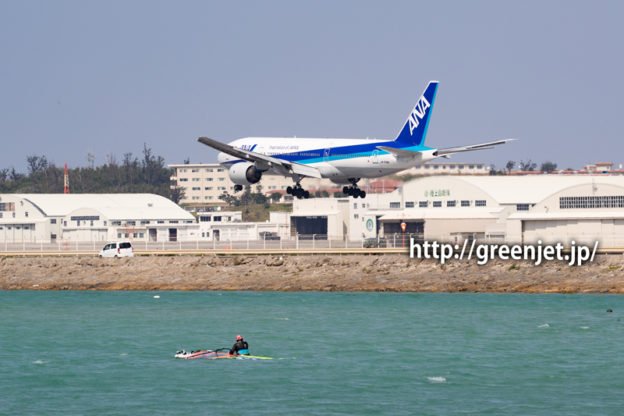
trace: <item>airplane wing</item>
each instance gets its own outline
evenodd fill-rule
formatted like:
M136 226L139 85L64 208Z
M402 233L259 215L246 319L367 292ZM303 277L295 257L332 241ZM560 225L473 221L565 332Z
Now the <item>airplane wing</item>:
M494 146L506 143L517 139L502 139L502 140L472 145L453 147L454 148L438 149L435 153L436 156L447 157L452 154L457 153L469 151L490 149L494 148Z
M267 170L271 168L276 168L286 173L290 173L308 177L321 178L319 170L313 167L265 155L255 152L239 149L224 143L205 137L199 137L198 141L208 146L227 154L255 163L260 170Z

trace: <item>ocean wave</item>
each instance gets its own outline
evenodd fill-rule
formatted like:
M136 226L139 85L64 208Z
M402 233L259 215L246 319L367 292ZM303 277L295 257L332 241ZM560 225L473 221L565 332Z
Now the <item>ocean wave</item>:
M446 381L447 381L445 377L437 376L435 377L427 377L428 381L432 382L433 383L446 383Z

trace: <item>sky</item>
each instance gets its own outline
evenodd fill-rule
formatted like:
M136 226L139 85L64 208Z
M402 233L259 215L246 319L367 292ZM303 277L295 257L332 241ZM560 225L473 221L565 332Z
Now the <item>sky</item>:
M57 165L88 166L87 153L92 153L98 166L112 158L119 163L127 152L140 157L145 145L168 163L216 163L216 152L196 141L202 135L226 142L246 136L361 138L394 139L430 79L440 82L425 145L441 148L506 138L519 139L494 149L455 156L450 160L483 162L503 169L507 161L556 162L560 168L579 168L594 162L624 163L620 101L624 94L623 2L613 1L323 1L306 2L288 1L42 1L0 1L0 167L26 172L26 156L42 155Z

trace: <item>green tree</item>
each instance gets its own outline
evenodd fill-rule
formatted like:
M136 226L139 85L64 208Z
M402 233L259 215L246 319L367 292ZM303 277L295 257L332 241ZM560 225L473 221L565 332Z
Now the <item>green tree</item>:
M557 164L549 161L548 161L541 163L540 171L544 172L551 173L557 169Z

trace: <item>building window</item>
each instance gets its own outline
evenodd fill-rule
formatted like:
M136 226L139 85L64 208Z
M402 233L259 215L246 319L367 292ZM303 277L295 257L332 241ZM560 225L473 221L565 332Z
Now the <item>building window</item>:
M589 208L624 208L624 196L582 196L578 197L560 197L560 209Z
M122 236L122 234L120 233L119 234L118 232L117 237L119 240Z
M198 173L199 171L199 169L195 168L190 170L192 171L190 172L194 173Z
M469 200L462 200L461 203L461 207L469 207L471 205Z
M480 207L485 207L486 205L486 200L476 200L475 202L475 206Z
M354 203L353 206L354 209L357 209L357 203Z
M0 203L0 211L15 211L15 203L13 202L8 202L4 203Z
M140 239L144 238L144 233L139 233L139 238L142 238Z
M456 201L454 200L448 200L446 206L449 207L456 207Z
M390 202L390 208L400 208L400 202Z
M405 206L405 208L414 208L415 204L414 201L406 201Z
M442 206L442 202L440 201L434 201L433 203L433 207L440 207Z
M56 224L57 222L57 220L55 219L50 219L50 224Z
M172 224L178 224L179 221L177 220L170 220L169 223Z
M188 178L181 178L180 177L179 182L188 182Z
M199 191L202 189L199 187L192 187L192 190L195 191Z
M195 182L199 182L200 180L200 178L192 178L192 181Z
M419 208L427 208L428 206L428 201L419 201Z
M214 216L213 219L213 221L218 222L222 221L222 216Z
M28 211L25 211L25 217L28 217L29 215Z
M517 211L528 211L529 209L529 204L518 204L516 205Z

